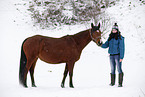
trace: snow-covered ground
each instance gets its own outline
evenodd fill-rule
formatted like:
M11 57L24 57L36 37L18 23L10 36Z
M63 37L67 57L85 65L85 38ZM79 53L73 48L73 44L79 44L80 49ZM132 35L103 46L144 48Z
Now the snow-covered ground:
M145 32L145 22L144 24L145 18L145 5L141 4L138 0L132 0L130 5L129 0L125 0L121 2L115 6L107 9L106 12L113 18L112 21L118 23L120 31L125 38L125 45L126 49L125 56L122 67L125 75L124 80L123 86L125 87L119 88L117 86L118 80L116 80L116 85L112 87L109 86L110 80L110 72L109 57L107 49L103 49L97 46L95 43L91 42L83 51L80 60L75 64L73 81L76 88L72 89L67 86L69 81L67 77L66 84L65 83L66 88L60 88L60 84L62 79L65 64L55 65L48 64L39 60L36 65L35 74L35 81L38 88L31 88L31 80L28 74L28 84L29 88L24 88L19 85L19 79L18 81L20 55L21 45L24 39L30 36L38 34L55 37L59 37L64 35L77 33L86 29L90 28L90 23L86 24L70 26L63 26L56 29L46 30L40 30L39 28L33 27L28 23L24 22L32 20L28 17L22 15L20 11L16 10L17 8L14 4L21 2L18 0L1 0L0 3L0 55L0 97L98 97L145 97ZM107 36L109 33L105 35Z

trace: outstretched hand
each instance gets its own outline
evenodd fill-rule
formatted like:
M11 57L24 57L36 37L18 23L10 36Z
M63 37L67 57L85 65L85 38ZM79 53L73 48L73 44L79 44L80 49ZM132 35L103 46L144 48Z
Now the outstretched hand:
M98 46L102 46L103 42L98 42L97 44Z

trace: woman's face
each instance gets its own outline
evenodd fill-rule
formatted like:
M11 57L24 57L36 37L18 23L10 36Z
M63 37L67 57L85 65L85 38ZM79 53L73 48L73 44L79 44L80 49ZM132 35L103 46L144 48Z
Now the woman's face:
M117 30L116 29L112 29L112 30L113 33L117 33Z

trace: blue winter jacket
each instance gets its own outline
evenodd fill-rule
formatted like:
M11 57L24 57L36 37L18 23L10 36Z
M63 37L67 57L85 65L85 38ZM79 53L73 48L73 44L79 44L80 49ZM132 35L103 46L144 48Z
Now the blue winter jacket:
M119 37L117 40L114 38L113 38L109 41L107 40L104 44L103 43L101 47L104 48L108 48L109 47L108 53L111 54L120 54L120 59L123 59L124 57L125 48L124 41L124 37L121 36L121 40Z

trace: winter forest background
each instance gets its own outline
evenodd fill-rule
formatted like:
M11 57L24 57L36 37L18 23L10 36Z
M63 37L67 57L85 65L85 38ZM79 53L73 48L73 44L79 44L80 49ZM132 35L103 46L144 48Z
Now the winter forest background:
M145 97L145 21L145 0L0 0L0 66L0 97L69 97L133 97ZM109 57L107 49L103 49L99 47L93 42L89 43L83 51L80 60L75 64L73 80L75 89L70 89L68 86L69 79L67 78L65 86L67 87L63 89L59 87L63 76L63 72L66 64L54 65L43 62L40 60L37 62L34 75L37 88L32 88L29 73L28 76L28 89L23 88L19 84L18 76L19 72L19 66L21 46L22 43L26 38L37 34L47 36L59 38L65 35L72 35L84 30L90 29L91 25L89 24L93 23L96 25L100 22L101 24L101 31L105 34L102 38L103 42L105 42L111 30L113 24L117 22L122 35L125 37L125 47L126 49L122 67L125 75L124 77L123 88L118 88L118 75L116 79L116 84L113 88L109 86L110 80L110 72Z

